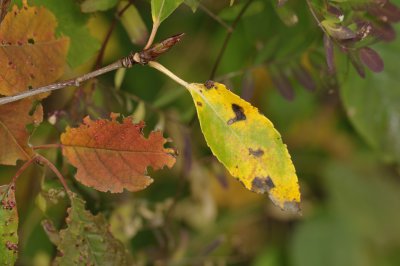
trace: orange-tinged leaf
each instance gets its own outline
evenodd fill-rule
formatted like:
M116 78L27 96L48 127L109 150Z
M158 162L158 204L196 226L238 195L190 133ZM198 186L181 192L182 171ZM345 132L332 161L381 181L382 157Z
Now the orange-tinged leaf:
M69 45L69 40L67 37L55 38L55 30L57 23L56 19L52 13L43 7L29 7L25 5L20 9L16 6L6 15L0 26L0 64L2 67L0 74L0 94L5 95L12 95L26 90L31 87L34 88L46 85L56 80L63 74L66 57Z
M28 99L23 100L3 105L0 105L0 164L9 165L15 165L17 160L28 160L34 153L28 143L30 135L25 125L32 124L38 125L42 120L43 112L41 105L38 105L35 112L31 116L30 113L32 106L32 101Z
M117 121L118 115L113 113L110 120L103 119L94 121L87 117L84 119L84 123L77 128L67 128L66 132L61 135L61 140L63 147L63 153L77 169L76 179L85 185L92 187L100 191L122 192L124 188L130 191L138 191L144 189L154 181L145 174L149 165L155 170L160 169L165 166L172 167L176 160L174 156L174 150L163 147L167 140L163 138L162 132L158 131L150 133L149 137L145 138L142 133L144 122L133 124L132 118L128 117L123 119L122 123Z

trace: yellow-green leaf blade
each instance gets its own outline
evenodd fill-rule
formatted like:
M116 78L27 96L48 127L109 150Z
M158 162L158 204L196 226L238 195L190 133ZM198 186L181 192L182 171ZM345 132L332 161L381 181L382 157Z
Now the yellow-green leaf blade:
M17 258L18 252L18 237L17 233L18 225L18 216L16 203L15 196L15 187L14 183L9 185L0 186L0 200L1 204L0 209L0 250L0 261L3 263L0 265L14 265Z
M283 144L280 134L276 130L271 122L250 104L231 92L222 84L211 82L204 84L191 84L189 88L195 103L202 131L210 148L215 156L222 162L232 175L238 178L244 185L248 189L258 193L268 192L272 201L281 208L287 210L298 210L300 199L299 186L295 169L285 144Z
M152 17L153 21L153 22L158 24L160 23L168 17L183 1L184 0L151 0Z

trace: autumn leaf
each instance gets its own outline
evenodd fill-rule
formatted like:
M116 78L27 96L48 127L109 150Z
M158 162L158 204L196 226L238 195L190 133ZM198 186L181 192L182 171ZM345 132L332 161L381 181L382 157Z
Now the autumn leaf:
M0 105L0 164L9 165L15 165L17 160L27 160L32 157L34 153L28 142L30 134L26 128L27 124L38 124L42 121L43 113L41 105L38 105L32 115L30 114L32 107L32 101L28 99L23 100L3 105Z
M0 198L1 202L0 209L0 258L2 265L14 265L17 258L18 250L18 237L17 233L18 225L18 216L15 197L15 185L13 184L8 185L0 186Z
M61 256L57 257L54 262L55 265L130 265L129 261L129 257L122 243L113 237L108 228L109 226L103 215L99 215L93 216L89 211L85 210L85 202L75 194L71 193L71 206L68 210L68 216L66 219L67 228L60 231L58 238L54 236L54 228L51 223L46 223L46 232L50 231L54 242L59 244L57 247Z
M204 84L192 84L188 85L196 106L202 131L209 146L214 154L225 166L233 177L237 177L247 189L260 193L268 192L271 199L276 205L285 210L299 211L300 194L298 182L294 167L287 149L283 143L280 135L269 120L250 104L231 92L222 84L209 81Z
M20 10L16 5L6 16L0 26L0 64L2 67L0 74L0 94L5 95L13 95L17 93L48 84L55 81L63 74L66 57L69 45L69 40L67 37L55 38L55 30L57 23L56 19L53 14L43 7L29 7L25 4Z
M5 16L9 7L11 0L0 0L0 23L1 23Z
M174 150L163 147L166 141L160 131L152 132L147 139L143 136L142 132L144 125L144 121L134 125L130 117L123 119L122 123L117 122L118 114L111 114L111 120L100 120L94 121L87 117L84 119L84 123L77 128L67 128L66 132L61 135L61 141L63 145L63 153L78 170L76 176L77 180L86 185L94 188L100 191L122 192L124 188L130 191L136 191L144 189L154 181L146 174L149 165L155 170L160 169L166 165L170 168L175 164Z

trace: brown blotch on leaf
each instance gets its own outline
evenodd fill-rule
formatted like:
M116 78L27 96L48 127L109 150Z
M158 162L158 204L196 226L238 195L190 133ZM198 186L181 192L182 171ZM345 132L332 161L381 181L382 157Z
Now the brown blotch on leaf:
M249 149L249 154L254 156L257 157L261 157L264 153L265 152L261 149L254 150L250 148Z
M198 101L196 102L197 106L201 107L202 105L202 103Z
M17 251L18 249L18 245L9 241L7 241L6 244L5 243L7 249L13 251Z
M230 125L236 122L246 120L246 116L242 107L236 104L232 104L232 109L235 114L235 117L229 120L228 120L227 124Z
M264 193L270 190L275 187L275 185L272 180L269 176L265 177L255 177L253 181L252 182L252 186L251 190L254 192L259 193Z
M204 86L208 89L216 88L214 81L211 80L207 80L204 84Z

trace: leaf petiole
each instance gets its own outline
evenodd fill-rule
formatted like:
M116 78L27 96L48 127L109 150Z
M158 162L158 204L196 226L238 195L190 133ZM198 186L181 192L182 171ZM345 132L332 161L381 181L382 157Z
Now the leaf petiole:
M163 73L179 84L183 86L188 89L190 86L190 84L179 77L165 67L159 63L154 61L151 61L147 64L151 67L154 68Z

